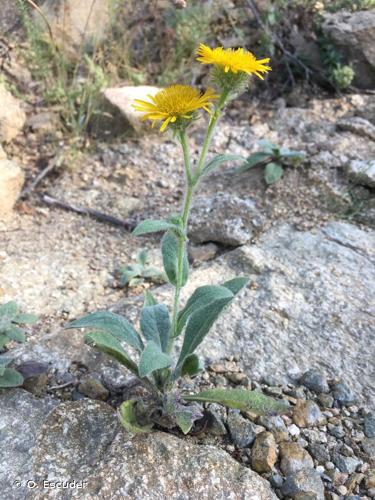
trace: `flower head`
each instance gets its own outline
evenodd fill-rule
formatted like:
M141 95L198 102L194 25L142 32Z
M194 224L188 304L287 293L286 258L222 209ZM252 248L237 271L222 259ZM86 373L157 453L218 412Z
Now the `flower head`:
M212 64L223 69L225 73L231 72L234 73L245 73L249 75L254 74L263 80L262 74L271 71L271 67L265 65L271 60L268 58L257 60L255 56L250 52L242 48L234 49L225 49L222 47L212 49L201 43L197 53L197 60L203 64Z
M167 127L171 123L181 126L185 125L185 121L193 118L196 111L200 109L210 112L211 102L219 96L215 93L213 89L207 89L203 94L193 87L186 85L175 84L160 91L153 96L148 96L151 102L136 99L133 108L146 114L141 118L144 120L163 121L159 131L163 132Z

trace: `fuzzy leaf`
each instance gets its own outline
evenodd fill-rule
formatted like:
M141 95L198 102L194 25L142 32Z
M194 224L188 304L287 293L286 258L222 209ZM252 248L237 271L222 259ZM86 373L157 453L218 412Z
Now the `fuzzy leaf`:
M26 336L23 329L15 325L12 325L12 326L4 331L4 334L10 339L17 342L22 343L26 341Z
M146 219L139 224L133 231L133 235L138 236L145 234L164 231L173 230L181 234L181 230L179 226L175 224L162 220L156 220Z
M151 431L153 426L152 424L148 425L142 426L137 422L134 406L136 402L135 400L130 400L123 402L119 408L118 412L119 418L121 423L127 431L134 434L147 433Z
M17 302L11 301L4 304L0 305L0 321L2 320L6 321L13 320L18 314L18 307L16 303Z
M6 333L0 332L0 349L3 349L7 343L8 344L11 341L8 336L4 334Z
M222 311L234 298L236 293L244 287L249 280L246 278L235 278L225 283L220 287L216 287L217 298L211 301L206 303L203 307L199 307L199 303L196 304L196 310L192 312L188 320L185 332L184 339L179 359L176 367L175 376L179 375L182 366L187 356L194 353L195 350L203 340ZM234 289L235 293L230 290Z
M184 308L179 312L177 327L177 334L179 335L182 331L188 320L191 315L198 310L206 307L218 300L232 297L234 295L227 288L217 285L206 285L196 289L188 300Z
M155 305L157 305L157 302L155 298L151 292L147 290L144 293L144 306L142 307L147 307Z
M258 141L258 144L264 153L265 152L269 153L272 155L276 155L277 157L280 153L280 150L278 146L275 144L266 139L262 139Z
M286 148L282 148L280 151L280 155L284 161L285 158L286 160L290 159L293 163L302 161L306 157L306 153L303 151L291 150Z
M244 157L236 154L219 154L209 161L205 166L202 171L202 175L206 175L211 172L222 164L222 163L230 161L246 161Z
M17 315L13 321L14 322L18 324L27 324L31 325L35 324L38 320L38 316L37 316L33 314L23 313L21 313Z
M188 356L187 356L184 362L183 363L181 370L181 376L183 376L187 375L192 376L196 375L202 371L203 371L203 367L197 355L196 354L192 354Z
M147 344L145 349L141 355L138 367L140 377L145 377L157 370L170 367L172 364L172 358L168 355L161 351L160 346L151 340Z
M96 332L92 332L85 335L85 343L107 354L119 362L127 368L138 376L139 376L138 369L136 365L130 358L127 352L123 348L119 341L113 336L107 332L100 331Z
M266 166L265 171L265 180L268 185L270 185L276 182L281 178L283 174L283 170L282 166L276 163L272 162Z
M126 343L140 352L143 350L143 343L138 333L125 317L111 312L103 311L99 311L90 314L84 317L74 321L68 324L64 329L83 328L94 328L99 330L103 330L110 333L119 340Z
M6 356L0 356L0 375L1 377L4 373L6 366L8 366L12 360L13 358Z
M244 172L264 161L271 158L271 154L268 152L264 152L260 151L255 153L254 153L249 156L244 164L240 166L237 170L238 173Z
M172 285L177 286L178 270L178 252L179 240L176 235L169 231L163 236L162 241L162 253L164 268L169 281ZM185 245L184 255L183 260L183 266L182 281L180 286L184 286L186 284L188 277L189 266L187 254Z
M140 251L137 257L137 259L139 263L142 267L146 266L149 260L149 254L147 249L144 249Z
M0 377L0 388L9 388L22 386L24 380L21 374L16 371L16 370L9 368L5 368L4 372L3 373Z
M163 304L157 304L152 306L144 307L141 312L140 325L145 339L148 341L152 341L156 344L165 352L168 344L171 326L168 308Z
M257 391L250 391L243 389L224 389L218 388L216 389L210 389L194 395L182 395L183 399L187 401L207 402L220 404L225 406L243 411L251 411L259 415L281 414L287 412L289 408L289 403L284 400L278 400L265 395Z
M246 286L249 280L247 277L238 277L224 283L223 285L208 285L197 288L187 302L185 306L179 314L177 326L177 336L181 333L190 315L197 310L208 305L213 302L222 298L229 298L228 289L234 296L245 286Z

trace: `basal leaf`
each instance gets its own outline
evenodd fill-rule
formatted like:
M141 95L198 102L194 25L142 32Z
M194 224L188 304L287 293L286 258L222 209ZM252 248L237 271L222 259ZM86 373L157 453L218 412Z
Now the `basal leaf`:
M129 400L122 403L118 410L119 418L121 423L128 432L135 434L148 433L152 430L153 424L142 426L137 422L134 406L137 400Z
M178 281L178 256L179 240L177 236L173 233L169 231L163 236L161 245L163 261L165 272L170 283L175 286L178 286L177 279ZM183 269L182 276L182 280L179 286L183 286L186 284L188 277L189 266L185 242L184 244Z
M273 155L274 154L279 155L280 151L279 147L275 144L266 139L262 139L258 141L258 144L263 151L269 153Z
M196 354L192 354L188 356L187 356L182 365L181 372L181 376L183 376L187 375L192 376L196 375L202 371L203 371L203 367L197 355Z
M224 389L218 388L216 389L211 389L192 395L182 395L183 399L187 401L207 402L220 404L225 406L243 411L250 411L260 415L268 415L286 413L290 407L288 401L275 399L265 395L257 391L250 391L243 389Z
M160 346L153 341L149 341L146 346L145 350L142 352L138 367L140 377L145 377L157 370L170 367L172 364L172 358L168 355L161 351Z
M276 182L281 178L283 174L283 170L282 166L276 163L272 162L268 164L267 165L265 169L265 180L268 185L270 185Z
M244 172L268 159L271 159L271 154L268 152L264 152L260 151L250 155L247 159L244 164L240 166L237 170L238 173Z
M156 344L165 352L168 344L171 326L168 309L163 303L145 307L141 311L140 323L141 329L145 339L148 341L152 341Z
M11 341L8 336L4 334L6 333L1 332L0 335L0 349L3 349L7 343L8 344Z
M125 317L121 316L121 315L106 311L99 311L90 314L84 317L74 321L68 324L64 329L81 328L94 328L98 330L103 330L110 333L119 340L126 343L140 352L143 350L143 343L138 333Z
M228 290L235 296L248 282L250 280L246 277L238 277L224 283L223 285L208 285L197 288L187 302L185 306L179 314L177 326L177 336L181 333L190 315L197 310L208 305L213 302L220 299L230 297Z
M177 325L177 336L181 333L189 318L193 313L202 308L206 307L210 304L218 300L228 298L232 298L233 296L232 292L225 287L218 285L206 285L196 289L188 300L184 308L179 313Z
M21 374L19 373L15 370L10 368L5 368L5 369L0 377L0 388L9 388L22 386L24 380Z
M173 230L181 234L181 230L179 226L170 222L162 220L156 220L146 219L139 224L133 231L133 235L138 236L145 234L164 231Z
M197 289L189 300L182 312L179 318L179 327L183 329L183 324L187 321L184 339L179 359L176 366L175 375L179 375L183 364L187 356L191 355L203 340L222 311L234 298L236 293L242 289L246 284L248 280L247 278L237 278L228 281L221 286L211 287L201 287Z
M202 171L202 175L206 175L211 172L222 164L222 163L232 161L246 161L246 159L242 156L234 154L219 154L209 161L205 166Z
M133 362L118 340L108 332L98 331L100 332L93 332L86 334L85 339L85 343L107 354L119 362L127 368L138 376L139 376L137 365Z

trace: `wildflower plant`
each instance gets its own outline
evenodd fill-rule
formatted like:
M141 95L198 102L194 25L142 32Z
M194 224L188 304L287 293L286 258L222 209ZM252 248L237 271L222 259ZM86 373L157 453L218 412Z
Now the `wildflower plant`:
M264 177L266 184L270 185L280 180L284 172L284 166L298 166L306 157L305 151L292 150L287 148L283 148L265 139L258 142L260 149L249 156L243 165L237 169L241 173L257 166L265 166Z
M120 267L119 272L119 285L123 287L127 286L132 287L142 284L146 280L157 283L163 283L167 281L167 278L164 272L150 264L150 259L148 249L143 249L137 254L136 263Z
M160 91L147 101L136 100L134 108L144 113L143 119L159 124L161 132L170 129L180 144L184 161L185 181L185 196L181 213L166 220L143 220L132 233L137 236L158 232L163 232L161 248L165 273L175 292L170 315L168 307L156 301L152 294L147 293L140 316L140 334L125 317L109 312L96 312L70 323L66 328L88 328L92 330L85 337L86 343L110 355L137 376L150 395L146 398L126 401L119 408L120 421L131 432L147 432L156 424L166 429L178 426L185 435L202 416L201 402L212 402L243 410L250 410L259 414L283 412L287 406L286 401L275 400L259 392L242 389L209 389L196 394L187 394L177 389L180 377L197 375L203 368L195 352L224 308L229 305L248 283L248 277L237 277L218 285L204 285L197 288L181 309L180 304L181 291L188 281L189 267L187 254L188 230L188 221L193 194L204 177L224 161L244 159L236 155L219 155L207 162L206 159L215 128L227 104L245 89L253 75L260 78L271 69L267 64L269 59L257 60L251 53L241 49L236 50L219 48L212 49L202 44L198 51L198 61L212 66L212 81L216 89L209 88L204 92L187 85L173 85ZM192 163L187 133L192 123L203 111L209 115L209 122L198 160ZM175 341L182 337L182 343L177 360L172 357ZM137 361L123 348L124 343L138 354Z

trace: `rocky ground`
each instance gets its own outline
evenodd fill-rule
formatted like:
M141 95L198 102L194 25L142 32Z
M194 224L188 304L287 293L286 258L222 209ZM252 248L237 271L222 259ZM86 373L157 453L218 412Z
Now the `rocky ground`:
M368 164L375 153L371 103L365 96L354 95L341 99L311 102L308 107L288 108L280 100L275 108L259 114L252 109L231 109L214 142L214 150L246 155L256 148L256 140L266 137L277 143L307 152L306 162L297 168L287 167L282 181L266 189L261 168L239 175L229 165L202 184L193 211L191 229L193 271L183 299L200 283L217 283L239 274L251 275L250 285L218 322L201 350L210 369L200 378L186 383L188 389L198 385L247 386L290 400L292 411L284 417L257 417L208 405L204 418L189 437L159 432L143 437L132 437L119 428L114 408L138 389L117 365L82 344L82 332L62 330L60 326L84 312L106 307L137 320L143 286L128 290L117 289L114 271L119 263L129 263L140 249L149 246L154 263L159 266L158 238L135 239L126 230L41 204L35 195L19 206L17 214L2 228L1 269L2 301L13 299L42 318L29 332L28 342L11 350L25 379L25 388L1 393L1 453L4 458L0 473L5 498L118 498L268 498L374 498L374 372L374 268L373 168L356 171L355 164ZM83 158L76 170L66 170L42 184L42 190L57 199L103 211L133 222L155 213L163 216L176 210L181 202L181 171L178 147L166 137L149 136L108 145L103 144ZM44 479L84 482L81 489L41 488ZM170 300L170 287L147 284L160 299ZM192 140L193 150L200 140L201 128L197 126ZM25 488L26 480L36 481L36 489Z
M203 418L186 438L175 429L168 434L159 429L149 435L133 437L120 428L115 409L141 389L116 363L84 345L82 332L62 330L64 324L86 312L103 308L122 313L137 323L144 289L150 288L157 297L171 303L170 286L147 281L132 288L118 287L118 266L133 263L140 249L149 248L153 266L161 267L158 236L134 238L129 231L137 221L152 216L164 217L178 210L183 196L181 156L177 144L166 134L134 133L108 140L91 141L86 150L65 140L61 133L55 133L55 114L37 105L35 96L22 106L0 84L0 142L0 216L10 212L25 178L25 190L12 215L0 223L0 302L14 300L26 310L40 315L39 322L27 331L27 343L10 346L15 365L25 378L24 388L0 392L0 496L7 499L33 498L240 499L364 499L375 498L375 392L374 388L375 276L375 106L372 92L309 99L297 89L285 99L266 104L260 100L242 100L232 106L221 123L210 154L226 152L246 156L255 151L260 138L306 153L305 161L297 167L285 166L283 178L271 187L265 184L263 166L239 175L232 165L224 165L200 186L191 216L190 237L191 278L181 297L185 301L197 285L218 283L238 275L250 275L250 284L216 324L200 351L208 369L199 377L182 381L186 389L220 386L253 388L291 403L288 415L260 417L207 404ZM46 204L46 195L60 202L99 211L127 222L122 227ZM194 158L197 154L204 128L198 121L190 138ZM50 164L50 173L33 189L32 181ZM19 79L31 76L13 66ZM75 483L63 488L56 481ZM0 16L0 24L12 21Z

